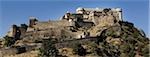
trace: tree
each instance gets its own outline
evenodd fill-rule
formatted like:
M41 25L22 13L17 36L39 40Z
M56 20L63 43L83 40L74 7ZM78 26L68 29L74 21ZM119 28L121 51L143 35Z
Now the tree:
M50 38L51 39L43 40L43 44L41 48L40 49L40 54L38 54L42 57L56 57L58 55L58 51L55 46L54 44L56 43Z
M78 44L76 48L74 49L75 53L79 55L80 56L85 56L86 54L86 49L83 48L81 44Z
M9 46L13 45L14 44L16 40L12 37L5 36L4 38L5 40L4 46L8 47Z

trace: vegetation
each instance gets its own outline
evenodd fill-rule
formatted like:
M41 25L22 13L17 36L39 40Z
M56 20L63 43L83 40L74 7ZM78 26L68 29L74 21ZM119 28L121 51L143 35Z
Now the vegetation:
M83 48L81 44L78 44L76 48L74 49L75 53L79 55L80 56L85 56L87 52L86 53L86 49Z
M138 30L132 26L124 25L121 26L123 27L117 26L119 27L112 27L103 31L101 35L98 39L98 42L97 42L100 47L101 45L101 47L96 49L97 54L100 56L107 57L107 56L110 57L115 57L113 56L117 57L121 57L119 56L124 57L134 57L136 55L144 56L148 56L149 52L148 48L149 42L148 44L149 40L150 39L145 38L145 36L142 36L139 31L140 30ZM121 45L112 45L112 43L108 43L106 40L107 37L112 37L112 39L114 39L118 38L122 39L122 41L120 40L121 41Z
M55 45L55 41L52 41L54 40L50 38L50 39L43 40L43 44L41 48L40 49L39 48L40 52L39 56L42 57L56 57L58 55L58 51L55 46L54 43Z
M8 47L14 44L16 40L12 37L5 36L4 38L5 40L4 46Z

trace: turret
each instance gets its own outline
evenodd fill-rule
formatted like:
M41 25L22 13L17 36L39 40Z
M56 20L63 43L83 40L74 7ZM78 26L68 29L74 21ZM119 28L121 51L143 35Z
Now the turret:
M76 12L82 14L84 13L84 8L79 7L79 8L76 9Z
M64 19L69 20L70 19L70 15L71 15L69 11L66 11L68 12L64 15Z
M17 32L17 25L13 24L15 25L12 25L12 37L16 37L15 36Z
M120 8L112 8L111 10L115 12L117 12L117 14L120 22L121 20L122 22L122 9Z
M24 34L27 30L28 26L25 24L21 24L19 29L20 29L21 34Z
M30 19L29 22L29 27L33 27L33 25L35 25L38 20L36 19L38 18L32 17L28 18Z

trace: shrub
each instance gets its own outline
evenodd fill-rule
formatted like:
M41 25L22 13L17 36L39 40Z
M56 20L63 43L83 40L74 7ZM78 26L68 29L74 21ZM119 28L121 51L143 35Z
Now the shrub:
M74 49L75 53L79 55L80 56L85 56L86 54L86 49L85 49L80 45L82 44L78 44L76 48Z
M12 37L5 36L4 38L5 40L4 46L8 47L9 46L13 45L14 44L16 40Z
M55 46L54 44L56 43L54 42L51 38L47 40L43 40L43 44L41 48L39 49L40 51L40 55L39 53L40 57L56 57L58 55L58 51Z

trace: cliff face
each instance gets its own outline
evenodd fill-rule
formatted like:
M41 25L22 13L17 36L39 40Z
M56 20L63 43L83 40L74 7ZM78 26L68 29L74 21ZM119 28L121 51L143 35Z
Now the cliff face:
M37 18L31 17L29 23L29 25L23 24L20 26L13 25L11 29L1 42L0 55L0 57L39 57L37 56L46 57L77 57L81 56L90 57L140 57L140 56L144 57L149 56L149 48L148 50L149 44L149 40L145 35L143 31L138 29L134 27L134 24L129 22L125 21L122 20L122 10L119 8L95 8L97 9L89 8L78 8L75 13L71 13L67 12L61 19L62 20L54 21L38 21Z

